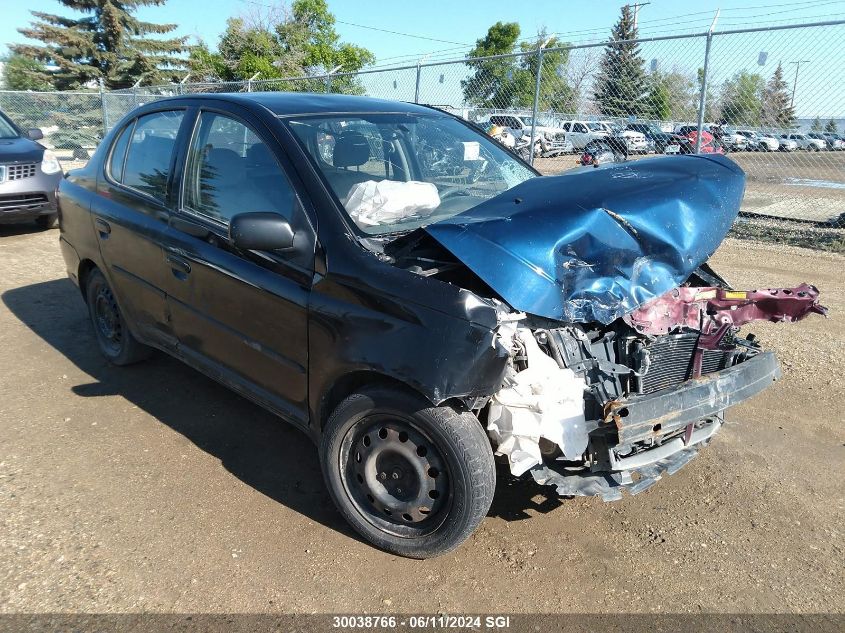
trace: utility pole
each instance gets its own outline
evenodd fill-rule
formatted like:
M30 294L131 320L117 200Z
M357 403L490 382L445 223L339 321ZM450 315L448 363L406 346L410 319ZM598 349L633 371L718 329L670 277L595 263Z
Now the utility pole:
M801 60L797 61L792 61L787 63L796 65L796 69L793 87L790 103L790 108L792 108L794 104L794 99L796 91L799 70L802 63L808 63L812 60Z
M633 8L633 26L636 31L638 24L638 13L641 8L647 5L651 4L651 2L639 2L632 5L625 5Z

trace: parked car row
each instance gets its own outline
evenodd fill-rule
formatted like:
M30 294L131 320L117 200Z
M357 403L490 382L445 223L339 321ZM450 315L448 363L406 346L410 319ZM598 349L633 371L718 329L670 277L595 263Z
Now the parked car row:
M486 131L509 148L526 157L532 153L528 150L533 128L534 136L533 156L551 157L582 151L591 143L615 136L624 143L627 153L683 153L683 138L663 132L655 126L650 127L639 124L624 125L613 121L593 121L584 119L557 121L546 121L538 120L535 126L531 116L515 114L492 114L477 123Z
M707 125L707 130L715 136L727 151L775 151L790 152L798 150L814 151L837 150L845 150L845 136L832 133L816 133L760 131L747 128L742 129L726 127L715 125ZM680 126L676 131L681 131L687 129L696 129L698 126Z

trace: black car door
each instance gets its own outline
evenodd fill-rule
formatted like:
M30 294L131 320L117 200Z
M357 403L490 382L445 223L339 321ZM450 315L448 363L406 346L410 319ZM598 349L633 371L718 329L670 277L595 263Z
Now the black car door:
M290 179L281 146L269 130L246 111L231 104L231 110L201 110L194 121L189 143L179 162L181 189L180 202L164 244L168 273L166 288L168 308L181 353L197 366L227 384L253 397L295 422L307 424L307 306L312 279L316 232ZM228 222L240 212L274 212L286 217L295 232L293 250L283 253L237 250L228 240Z
M169 270L165 267L160 243L167 226L172 196L170 191L177 141L187 111L171 109L147 113L132 120L116 135L98 180L98 195L93 198L91 209L96 234L107 277L121 307L142 338L171 346L174 339L168 333L164 287Z

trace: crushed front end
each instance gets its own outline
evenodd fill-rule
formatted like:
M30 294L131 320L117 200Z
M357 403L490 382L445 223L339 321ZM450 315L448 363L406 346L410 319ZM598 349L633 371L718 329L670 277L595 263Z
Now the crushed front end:
M780 376L775 355L762 350L752 335L740 336L740 327L752 321L796 321L813 312L824 314L814 286L746 291L734 290L707 264L738 215L744 189L744 172L724 156L691 155L640 160L590 171L530 179L462 213L396 239L385 249L396 265L497 300L512 311L500 321L498 344L512 349L502 388L488 398L467 403L486 426L496 453L507 460L514 475L529 473L540 483L554 485L561 495L599 495L608 500L619 498L624 489L636 494L687 463L723 425L725 409L757 394Z
M598 495L607 500L620 499L625 488L634 495L687 464L723 425L725 409L758 394L781 375L774 353L763 351L753 336L740 337L740 326L753 320L796 321L811 313L824 314L815 287L803 285L796 288L745 292L710 286L688 286L677 288L610 324L551 324L530 316L523 320L513 339L513 360L504 389L493 398L485 420L498 454L507 458L514 475L530 472L538 483L556 486L559 495Z

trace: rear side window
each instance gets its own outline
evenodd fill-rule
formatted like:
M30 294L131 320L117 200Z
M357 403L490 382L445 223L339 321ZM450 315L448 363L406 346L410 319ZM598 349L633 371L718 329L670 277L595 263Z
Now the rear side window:
M292 187L270 149L254 131L238 120L211 112L202 112L189 151L184 188L184 205L187 210L227 224L236 214L247 212L274 212L290 219L294 207L295 195Z
M123 175L123 169L126 152L134 125L134 121L123 130L113 145L109 163L109 175L117 182L121 182Z
M180 126L184 115L183 111L167 111L153 113L138 118L133 130L120 181L125 185L145 193L163 202L166 201L166 188L170 173L171 160Z

